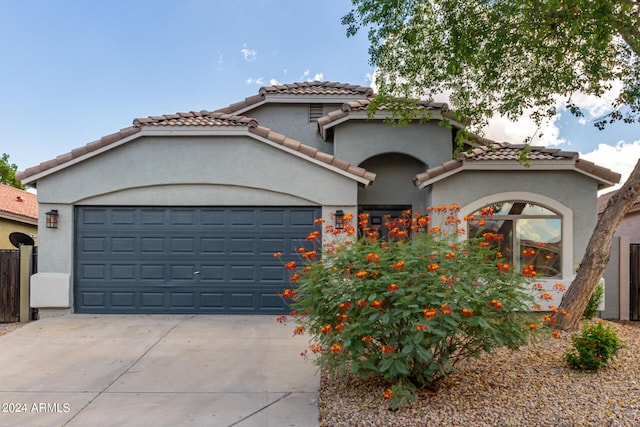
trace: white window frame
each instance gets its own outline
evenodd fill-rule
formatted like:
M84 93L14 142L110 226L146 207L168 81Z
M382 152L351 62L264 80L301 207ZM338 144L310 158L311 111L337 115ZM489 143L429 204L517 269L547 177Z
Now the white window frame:
M501 202L517 200L529 202L552 210L556 212L562 221L561 233L562 243L562 270L560 280L570 280L574 277L573 256L573 211L569 208L556 200L537 193L517 191L519 192L508 192L498 193L482 197L461 207L460 214L461 218L472 214L485 206ZM558 281L559 277L547 279L553 281Z

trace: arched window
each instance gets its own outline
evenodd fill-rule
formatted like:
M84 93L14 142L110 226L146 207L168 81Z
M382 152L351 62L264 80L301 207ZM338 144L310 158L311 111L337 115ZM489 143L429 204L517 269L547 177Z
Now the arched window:
M504 258L508 260L514 270L522 271L526 266L534 265L537 277L562 277L562 216L550 209L540 205L525 201L512 200L489 204L473 213L476 220L469 222L469 236L481 236L486 233L491 233L503 236L502 240L496 238L495 243ZM489 216L481 216L493 210Z

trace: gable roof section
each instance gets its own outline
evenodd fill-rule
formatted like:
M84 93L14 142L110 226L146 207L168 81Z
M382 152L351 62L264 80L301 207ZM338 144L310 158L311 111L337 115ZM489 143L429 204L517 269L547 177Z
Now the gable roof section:
M455 158L415 176L414 182L419 188L423 188L464 170L522 170L523 166L519 161L521 151L526 147L524 144L514 145L502 142L496 142L475 136L473 136L475 148L462 153ZM536 146L530 146L531 151L527 154L533 170L574 170L595 179L599 182L599 188L605 188L619 182L621 175L606 168L597 165L584 159L580 159L578 153Z
M322 117L317 120L318 132L322 138L326 141L330 138L332 128L339 124L352 119L366 120L370 118L367 113L367 109L370 103L370 99L362 99L344 103L340 110L333 111ZM460 127L462 126L457 120L455 114L449 111L448 104L435 102L419 101L417 105L418 111L431 114L433 119L438 119L446 117ZM383 119L390 118L392 114L387 103L378 107L374 119Z
M4 218L16 221L37 225L38 213L37 195L0 183L0 218Z
M245 100L232 104L227 107L216 110L217 112L226 113L242 114L267 102L312 102L317 101L318 103L327 102L344 102L345 98L351 98L355 99L372 97L374 93L372 88L336 82L302 82L298 83L260 87L258 95L245 98Z
M331 168L335 171L350 177L364 185L369 185L375 178L375 174L306 145L259 125L255 119L218 112L200 111L138 118L133 121L133 126L123 129L119 132L111 134L91 143L21 172L15 176L24 183L30 184L45 176L142 136L161 135L171 127L171 135L185 135L197 132L201 135L226 134L231 131L235 134L244 134L322 166Z

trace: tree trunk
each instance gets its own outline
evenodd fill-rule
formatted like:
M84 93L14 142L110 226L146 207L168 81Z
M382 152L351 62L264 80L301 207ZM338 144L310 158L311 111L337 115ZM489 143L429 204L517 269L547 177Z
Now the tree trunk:
M589 299L600 279L609 260L611 246L616 229L627 212L640 195L640 159L625 184L610 199L592 234L576 276L567 291L559 307L559 311L566 310L571 316L565 316L560 312L555 315L558 327L567 330L573 330L577 329Z

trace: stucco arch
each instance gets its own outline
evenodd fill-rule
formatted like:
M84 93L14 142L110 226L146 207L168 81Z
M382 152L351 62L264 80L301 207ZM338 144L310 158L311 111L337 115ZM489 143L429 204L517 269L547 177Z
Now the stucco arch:
M411 155L397 152L386 152L369 157L358 165L376 174L376 179L373 185L366 188L358 188L358 205L411 205L414 210L424 210L428 195L414 185L413 179L416 174L424 171L427 166L424 162Z

